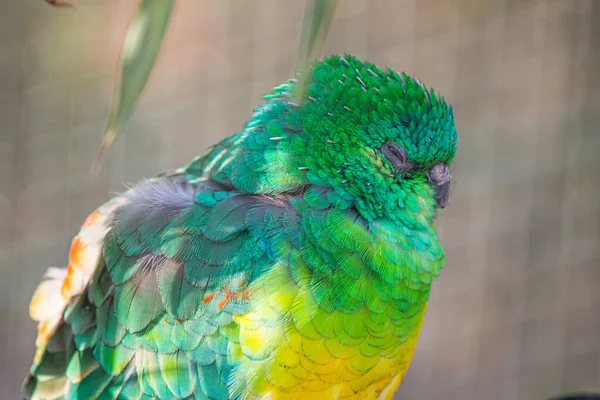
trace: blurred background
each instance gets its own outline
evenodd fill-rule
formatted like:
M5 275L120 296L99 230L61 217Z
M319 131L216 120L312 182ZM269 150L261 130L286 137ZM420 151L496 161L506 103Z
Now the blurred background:
M326 49L328 54L344 52L414 75L443 94L454 107L460 140L450 204L437 223L448 261L435 287L416 355L397 397L406 400L449 399L541 399L570 390L600 390L600 29L600 0L395 0L381 1L345 0L339 5ZM39 0L4 0L0 12L0 273L0 399L20 399L20 388L34 352L35 325L28 317L28 301L47 266L65 264L70 241L86 215L129 182L184 164L210 144L239 129L270 88L292 75L304 2L268 0L244 1L179 1L164 47L138 110L108 155L101 173L95 178L88 173L100 143L111 99L118 58L128 21L137 6L135 1L79 0L77 10L55 10Z

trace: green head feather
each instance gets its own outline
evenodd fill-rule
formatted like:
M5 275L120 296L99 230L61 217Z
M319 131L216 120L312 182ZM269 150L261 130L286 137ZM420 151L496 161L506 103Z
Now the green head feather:
M313 78L308 89L308 96L301 110L305 131L314 139L336 139L342 144L357 144L362 147L377 148L386 140L395 140L403 146L410 160L422 167L428 168L439 162L451 162L456 151L457 134L453 124L452 108L447 105L443 98L424 86L418 79L389 70L385 72L370 63L364 63L351 56L334 56L316 64L312 71Z
M299 118L307 142L305 151L297 155L311 171L318 174L323 180L343 193L347 192L361 199L360 203L373 215L388 214L398 207L403 208L405 199L415 192L426 202L434 198L428 174L432 167L439 163L450 164L455 156L457 137L451 108L441 97L414 78L389 70L385 72L370 63L364 63L351 56L334 56L314 65L305 101L299 109ZM399 169L385 157L382 147L387 142L397 143L405 153L407 169Z

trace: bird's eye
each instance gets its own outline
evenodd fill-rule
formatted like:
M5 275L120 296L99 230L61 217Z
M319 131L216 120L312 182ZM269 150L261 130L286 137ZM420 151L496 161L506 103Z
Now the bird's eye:
M408 160L407 155L405 151L402 146L397 143L391 141L387 141L382 145L380 149L385 157L391 162L394 167L405 172L411 169L412 165Z

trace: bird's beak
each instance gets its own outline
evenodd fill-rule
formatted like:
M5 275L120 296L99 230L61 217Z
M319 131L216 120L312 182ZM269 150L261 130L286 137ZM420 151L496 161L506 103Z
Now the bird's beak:
M445 208L446 205L449 198L450 190L450 181L448 181L444 183L436 186L436 193L435 198L437 202L439 208Z
M449 198L450 191L451 177L451 173L449 167L444 163L439 163L434 166L430 171L428 175L429 176L429 180L436 191L435 197L437 204L439 208L445 208Z

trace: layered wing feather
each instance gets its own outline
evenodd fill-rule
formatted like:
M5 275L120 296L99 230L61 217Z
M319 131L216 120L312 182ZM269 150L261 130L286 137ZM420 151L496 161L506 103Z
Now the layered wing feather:
M285 200L236 192L213 181L187 182L181 175L161 177L142 183L100 210L103 221L88 221L72 245L96 251L81 257L80 251L71 251L68 273L53 270L53 278L41 284L32 303L32 315L41 320L38 354L25 387L26 396L34 398L156 398L167 399L188 397L218 399L229 398L229 375L235 359L229 344L239 342L239 329L233 318L249 311L249 284L272 266L277 254L273 238L291 235L286 241L293 241L295 213ZM85 241L87 228L102 233L93 244ZM38 316L47 300L52 300L47 318ZM75 288L66 293L64 288L70 284Z

